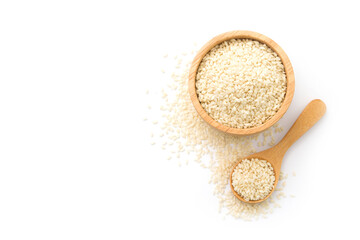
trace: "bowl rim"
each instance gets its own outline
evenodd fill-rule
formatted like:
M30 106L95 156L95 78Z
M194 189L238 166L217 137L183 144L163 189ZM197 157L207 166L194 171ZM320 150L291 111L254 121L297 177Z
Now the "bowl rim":
M239 31L234 31L226 32L216 36L205 44L197 53L192 62L189 73L188 88L191 100L197 112L208 124L217 129L224 132L236 135L248 135L261 132L267 129L276 123L286 112L293 98L295 87L295 79L293 69L290 61L284 50L275 42L271 39L259 33L251 31L237 30ZM273 50L281 59L285 69L287 84L287 88L284 100L280 108L274 116L258 126L244 129L228 127L216 121L208 115L199 102L195 86L197 70L203 58L212 48L221 43L231 39L250 39L258 41L265 44Z

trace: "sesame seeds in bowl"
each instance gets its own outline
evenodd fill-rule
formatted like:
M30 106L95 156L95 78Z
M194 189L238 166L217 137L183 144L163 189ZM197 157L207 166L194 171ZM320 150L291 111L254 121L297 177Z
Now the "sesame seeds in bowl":
M247 31L235 31L222 34L209 41L198 53L191 66L189 77L189 90L192 102L200 116L212 126L222 131L239 135L247 135L263 131L274 124L283 116L291 102L294 90L294 76L290 61L283 50L272 40L260 34Z

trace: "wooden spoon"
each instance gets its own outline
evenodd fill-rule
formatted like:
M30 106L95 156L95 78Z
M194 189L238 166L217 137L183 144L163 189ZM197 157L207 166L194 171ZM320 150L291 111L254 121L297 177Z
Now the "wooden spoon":
M247 203L258 203L263 201L267 199L273 192L278 182L281 168L282 160L286 152L291 145L313 126L324 114L326 110L326 105L321 100L317 99L310 102L305 108L293 125L284 137L278 144L271 148L263 151L253 154L242 159L234 166L231 172L230 179L230 184L233 194L240 200ZM248 201L242 198L234 189L232 183L232 175L234 170L239 163L244 159L250 159L252 158L256 158L265 160L271 163L275 173L275 180L274 187L267 197L263 199L252 201L253 200Z

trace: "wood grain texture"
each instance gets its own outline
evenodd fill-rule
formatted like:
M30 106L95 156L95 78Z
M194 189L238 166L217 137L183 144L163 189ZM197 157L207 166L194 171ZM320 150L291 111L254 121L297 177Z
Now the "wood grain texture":
M240 160L234 167L231 172L230 179L230 184L232 191L236 197L240 200L244 202L251 203L258 203L263 201L267 199L273 192L278 182L283 158L286 152L290 146L306 132L318 121L319 121L326 111L326 105L321 100L317 99L312 101L308 104L290 129L284 137L278 144L271 148L258 153L253 154L247 157ZM249 159L252 158L256 158L266 160L272 164L275 174L275 183L274 188L270 194L265 198L260 200L254 201L247 201L240 196L234 189L232 185L232 175L235 168L243 159Z
M259 33L248 31L233 31L224 33L217 36L212 39L203 46L196 55L192 63L189 74L188 86L191 100L196 110L205 121L213 127L221 131L237 135L247 135L261 132L275 124L284 114L287 110L293 98L295 87L295 81L293 69L290 61L287 55L279 45L269 38ZM287 89L284 101L277 113L263 124L255 127L246 129L232 128L219 123L210 117L200 104L196 91L195 81L198 68L204 56L215 46L229 39L253 39L265 44L271 48L275 52L276 52L281 59L284 66L287 79Z

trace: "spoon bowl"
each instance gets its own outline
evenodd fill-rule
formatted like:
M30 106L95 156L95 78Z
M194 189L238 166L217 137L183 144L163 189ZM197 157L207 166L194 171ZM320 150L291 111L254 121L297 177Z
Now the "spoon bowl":
M310 102L305 108L293 125L284 137L278 144L273 147L268 149L261 152L256 153L241 159L239 161L233 168L230 175L230 186L234 195L240 200L247 203L259 203L267 199L272 194L275 189L279 179L282 161L285 154L291 145L313 126L324 115L326 110L326 106L323 101L317 99ZM275 175L275 180L273 188L269 195L263 199L255 200L251 200L247 201L238 193L234 190L232 178L233 173L236 167L242 160L256 158L268 161L272 165Z

